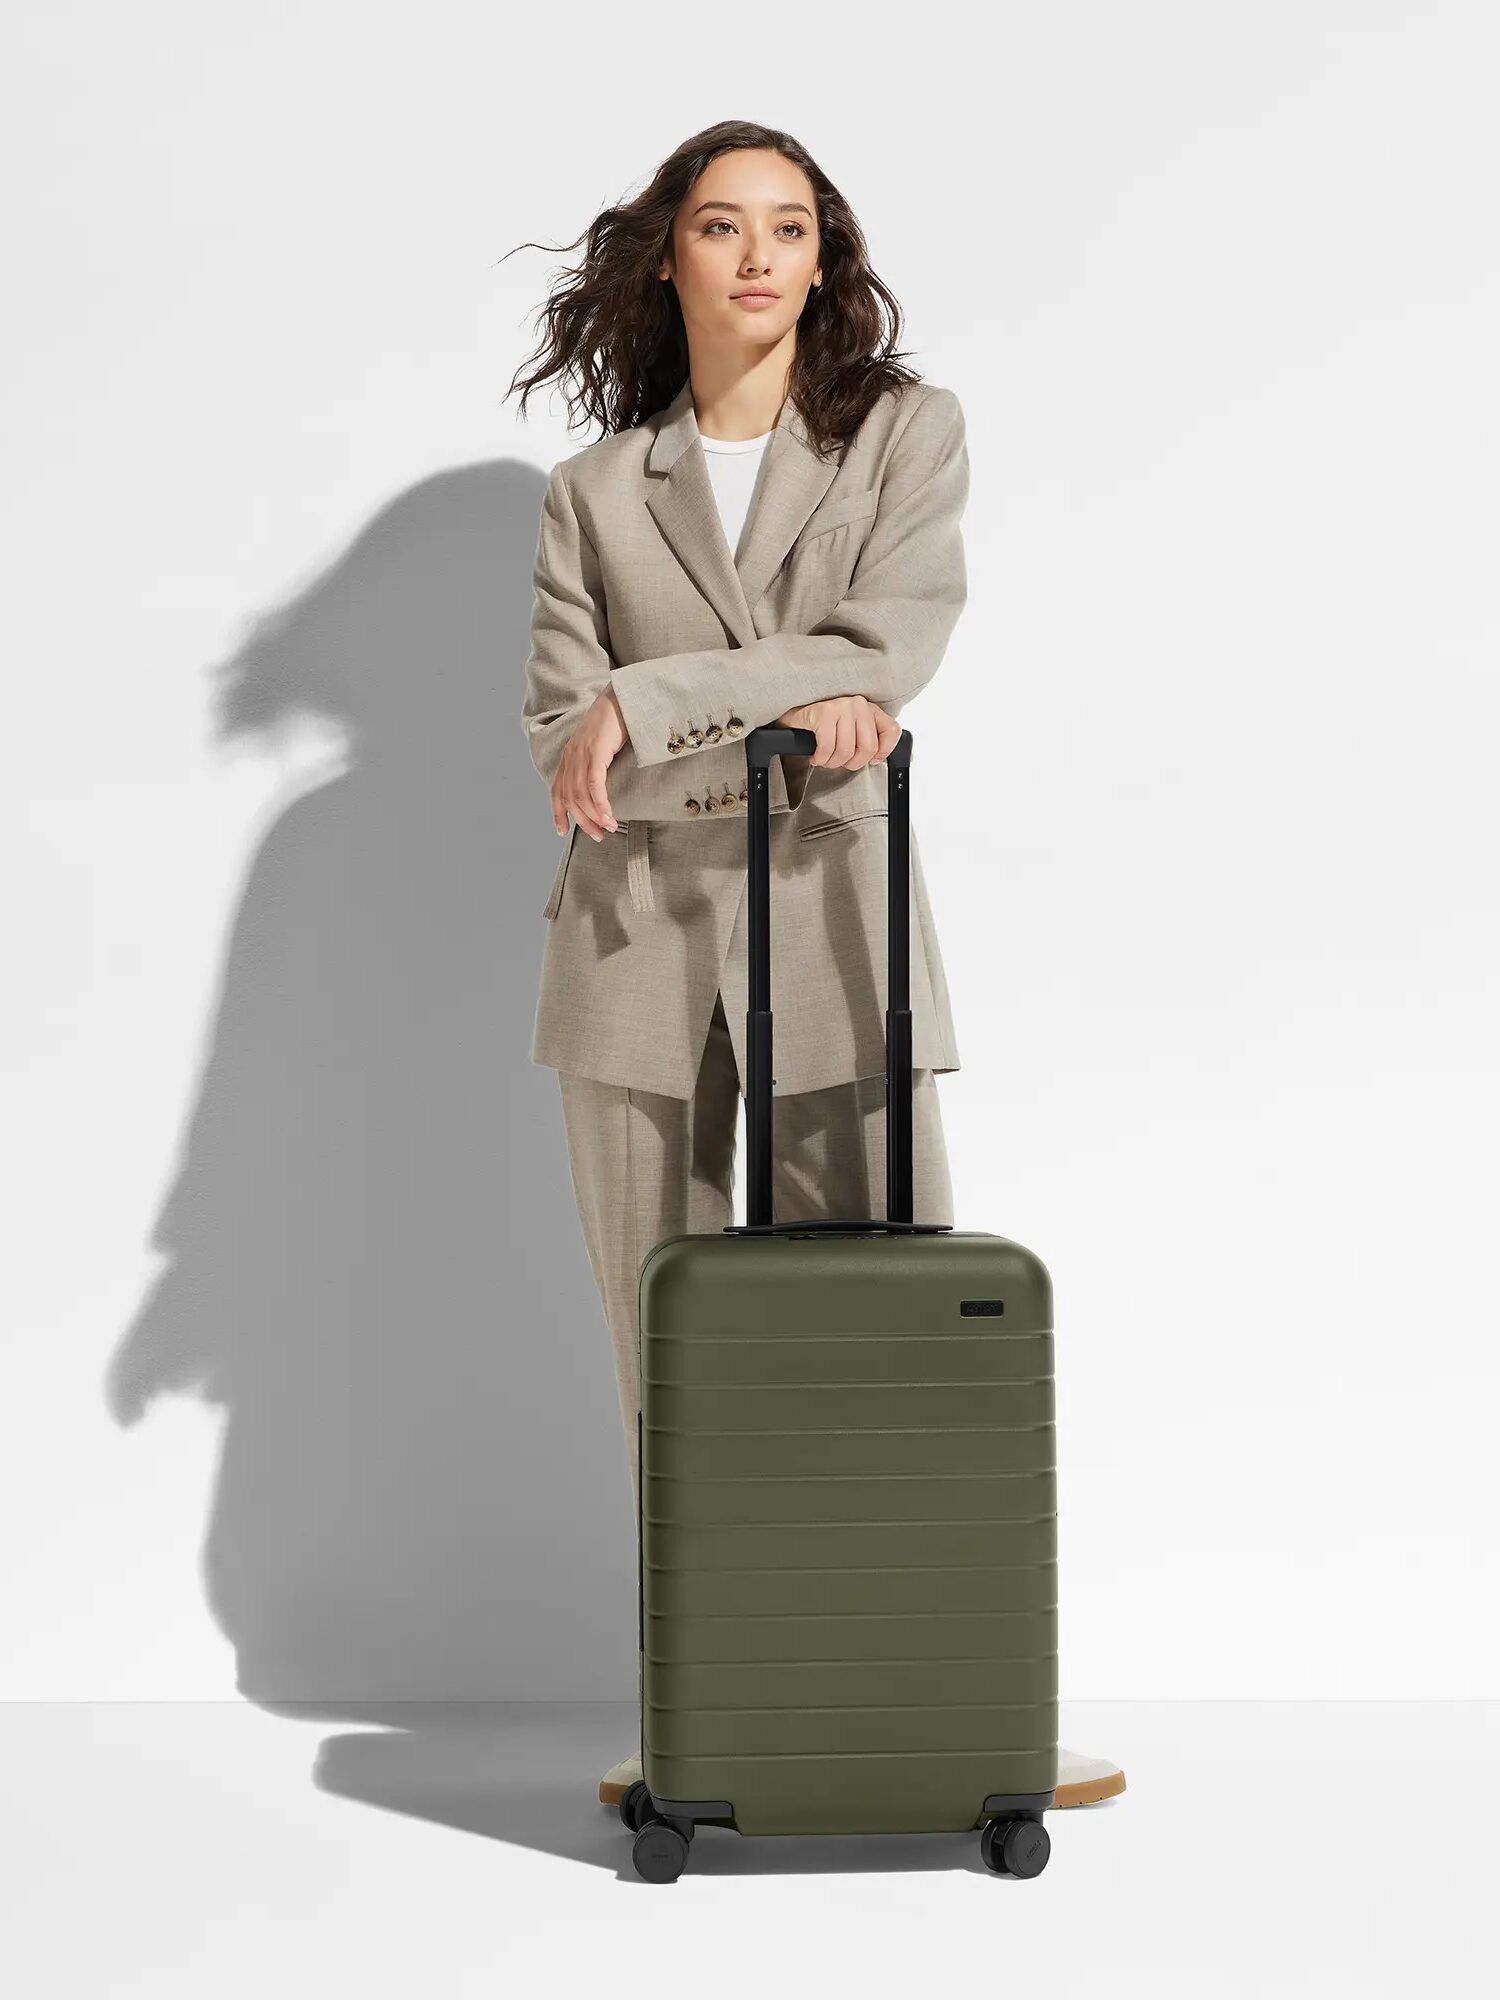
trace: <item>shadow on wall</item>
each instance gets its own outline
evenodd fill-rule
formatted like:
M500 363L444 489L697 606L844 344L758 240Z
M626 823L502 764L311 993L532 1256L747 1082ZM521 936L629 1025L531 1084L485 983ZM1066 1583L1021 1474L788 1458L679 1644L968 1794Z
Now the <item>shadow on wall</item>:
M151 1239L167 1261L112 1358L105 1391L117 1422L134 1425L160 1394L193 1395L224 1409L222 1448L203 1556L208 1602L237 1653L239 1691L260 1702L307 1701L344 1716L392 1699L636 1699L636 1528L609 1341L573 1204L555 1074L528 1061L556 833L520 728L542 475L506 461L434 475L388 505L325 574L266 619L214 677L223 739L269 739L301 716L326 717L348 735L346 768L281 809L259 845L243 888L178 1169Z

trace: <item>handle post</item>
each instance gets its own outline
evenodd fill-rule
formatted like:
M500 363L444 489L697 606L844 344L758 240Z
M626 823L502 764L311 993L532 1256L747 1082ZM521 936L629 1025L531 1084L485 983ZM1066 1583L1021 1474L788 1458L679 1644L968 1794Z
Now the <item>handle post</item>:
M815 731L767 724L751 730L745 738L748 784L747 847L749 961L746 1030L747 1231L772 1229L773 1095L773 1024L771 1007L769 762L776 755L811 755L818 745ZM889 777L888 856L888 961L886 1031L886 1220L903 1228L921 1230L928 1226L914 1224L912 1016L910 1006L910 731L904 728L886 760Z

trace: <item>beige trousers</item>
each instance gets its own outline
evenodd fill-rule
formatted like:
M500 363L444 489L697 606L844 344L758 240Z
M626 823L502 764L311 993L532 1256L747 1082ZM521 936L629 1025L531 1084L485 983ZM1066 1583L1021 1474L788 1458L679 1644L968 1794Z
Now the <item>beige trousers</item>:
M635 1507L639 1505L638 1435L639 1381L638 1279L641 1265L655 1244L669 1235L714 1232L735 1221L734 1170L740 1097L738 1077L721 994L716 1001L692 1099L685 1100L558 1070L572 1179L582 1230L612 1343ZM774 1098L772 1213L777 1223L825 1217L877 1217L885 1214L885 1078L880 1076ZM916 1220L952 1223L952 1193L934 1072L926 1068L914 1071L913 1140L913 1203Z

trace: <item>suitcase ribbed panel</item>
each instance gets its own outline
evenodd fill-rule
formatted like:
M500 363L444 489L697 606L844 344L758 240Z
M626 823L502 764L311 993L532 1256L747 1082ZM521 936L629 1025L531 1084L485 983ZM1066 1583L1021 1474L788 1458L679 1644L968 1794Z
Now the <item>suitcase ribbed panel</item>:
M670 1237L641 1266L641 1680L644 1780L659 1800L727 1802L742 1833L970 1830L991 1794L1050 1794L1057 1780L1056 1465L1051 1285L1043 1265L1022 1247L994 1235L952 1232L932 1236Z

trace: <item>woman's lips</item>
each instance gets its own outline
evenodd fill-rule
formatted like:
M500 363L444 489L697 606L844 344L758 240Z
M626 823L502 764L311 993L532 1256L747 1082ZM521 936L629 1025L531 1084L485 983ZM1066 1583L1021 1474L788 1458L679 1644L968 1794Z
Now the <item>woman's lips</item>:
M736 303L749 310L756 310L778 303L776 295L762 292L734 295L732 302Z

